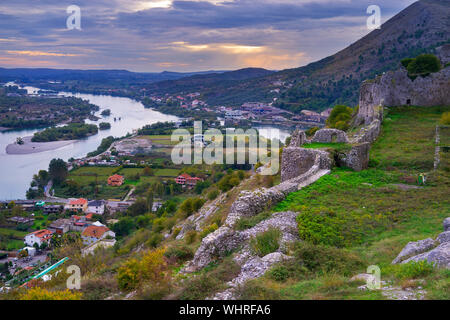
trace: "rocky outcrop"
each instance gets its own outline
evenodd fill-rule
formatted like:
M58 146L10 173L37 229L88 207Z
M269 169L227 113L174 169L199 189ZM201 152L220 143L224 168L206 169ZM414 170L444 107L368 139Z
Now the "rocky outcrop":
M349 140L346 133L343 130L325 128L317 131L311 141L314 143L347 143L350 141Z
M363 124L368 125L375 119L383 120L383 106L389 106L412 105L424 106L450 105L450 96L448 88L450 87L450 68L445 68L439 72L433 73L426 77L419 77L412 81L408 76L406 69L403 68L396 71L386 73L373 80L368 80L363 83L360 90L359 111L355 121L355 125Z
M434 240L430 238L423 240L408 243L398 256L393 260L392 264L403 263L407 263L413 261L422 261L426 260L430 263L435 263L437 267L450 269L450 231L444 231ZM444 221L444 229L449 226L447 225L449 218Z
M176 238L178 240L184 239L185 234L189 231L194 230L199 232L203 229L205 221L211 216L216 213L220 206L226 199L226 195L224 193L211 202L206 204L201 208L199 212L195 214L188 217L183 224L179 226L181 229Z
M450 231L450 218L446 218L443 223L444 232L445 231Z
M253 228L236 233L243 240L240 245L242 249L234 255L234 261L241 266L240 274L234 279L226 284L231 288L215 295L212 299L221 300L230 300L235 299L235 292L237 287L249 280L257 278L261 276L274 265L278 263L292 258L284 253L287 249L288 244L294 241L299 241L296 219L298 213L290 212L281 212L275 214L270 218L260 223ZM270 228L275 228L281 231L281 237L279 241L280 248L275 252L268 254L263 257L256 256L252 251L249 244L249 240L262 233Z
M435 247L435 243L433 239L429 238L428 239L416 241L417 242L409 242L396 258L394 259L392 263L395 264L399 263L411 257L432 249Z
M337 155L337 164L340 166L344 166L352 169L359 172L368 168L369 160L370 143L366 142L367 143L363 143L357 144L352 146L350 150L345 152L339 152Z

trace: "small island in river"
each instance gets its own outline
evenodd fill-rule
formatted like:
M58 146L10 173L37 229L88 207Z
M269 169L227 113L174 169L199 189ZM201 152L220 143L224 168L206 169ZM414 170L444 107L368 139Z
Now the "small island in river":
M55 141L49 142L31 142L32 136L22 138L23 144L13 143L9 144L6 148L6 153L11 155L16 154L16 155L38 153L58 149L76 142L76 140Z

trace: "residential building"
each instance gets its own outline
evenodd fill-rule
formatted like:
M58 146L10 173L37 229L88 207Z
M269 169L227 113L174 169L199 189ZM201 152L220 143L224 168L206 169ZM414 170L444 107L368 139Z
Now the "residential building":
M108 180L108 185L113 186L120 186L122 185L124 181L124 177L120 175L116 174L114 175L109 177Z
M23 217L19 217L15 216L10 218L6 220L13 223L14 223L18 225L20 224L27 225L32 225L34 223L35 219L31 218Z
M76 211L81 210L82 212L86 212L88 206L88 202L87 200L83 198L78 198L80 199L76 199L70 200L69 205L68 203L65 207L66 210L72 211Z
M187 174L183 174L179 176L175 179L175 181L176 183L184 186L186 185L190 187L191 187L195 186L198 182L203 181L201 178L195 177L191 177L191 176Z
M44 230L39 230L29 234L25 236L24 243L28 246L33 247L35 243L40 247L45 241L48 245L53 233L50 230L46 229L42 229Z
M56 214L61 212L62 210L62 206L58 205L45 205L43 208L43 213L47 215L50 214L54 213Z
M88 202L88 204L87 213L89 214L90 213L100 215L104 215L105 203L103 200L96 200Z
M70 231L70 228L72 223L70 219L59 219L54 221L48 226L48 228L49 230L54 233L61 235L66 233Z
M107 238L108 236L114 238L115 238L115 233L113 232L108 228L104 226L96 226L93 225L89 226L85 229L84 230L81 235L82 240L84 245L90 245L100 240Z

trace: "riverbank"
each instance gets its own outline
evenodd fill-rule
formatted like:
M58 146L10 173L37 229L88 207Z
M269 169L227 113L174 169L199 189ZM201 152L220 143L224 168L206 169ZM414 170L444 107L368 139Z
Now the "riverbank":
M38 153L48 151L55 150L71 144L78 140L55 141L51 142L31 142L32 136L22 138L25 144L20 145L15 143L9 144L6 148L6 153L12 155L22 155Z

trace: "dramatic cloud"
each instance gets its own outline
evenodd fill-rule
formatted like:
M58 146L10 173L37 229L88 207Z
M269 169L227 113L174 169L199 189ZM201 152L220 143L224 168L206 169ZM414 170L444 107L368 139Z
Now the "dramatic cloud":
M386 0L198 0L185 1L179 0L78 0L75 4L81 8L81 30L66 30L67 7L74 4L71 0L5 0L0 3L0 67L38 67L42 66L62 68L102 68L127 69L135 71L160 71L165 70L188 71L214 69L235 69L249 66L280 69L300 66L337 52L369 32L366 27L367 14L366 10L369 5L375 4L381 6L383 22L415 1L411 0L390 1Z

